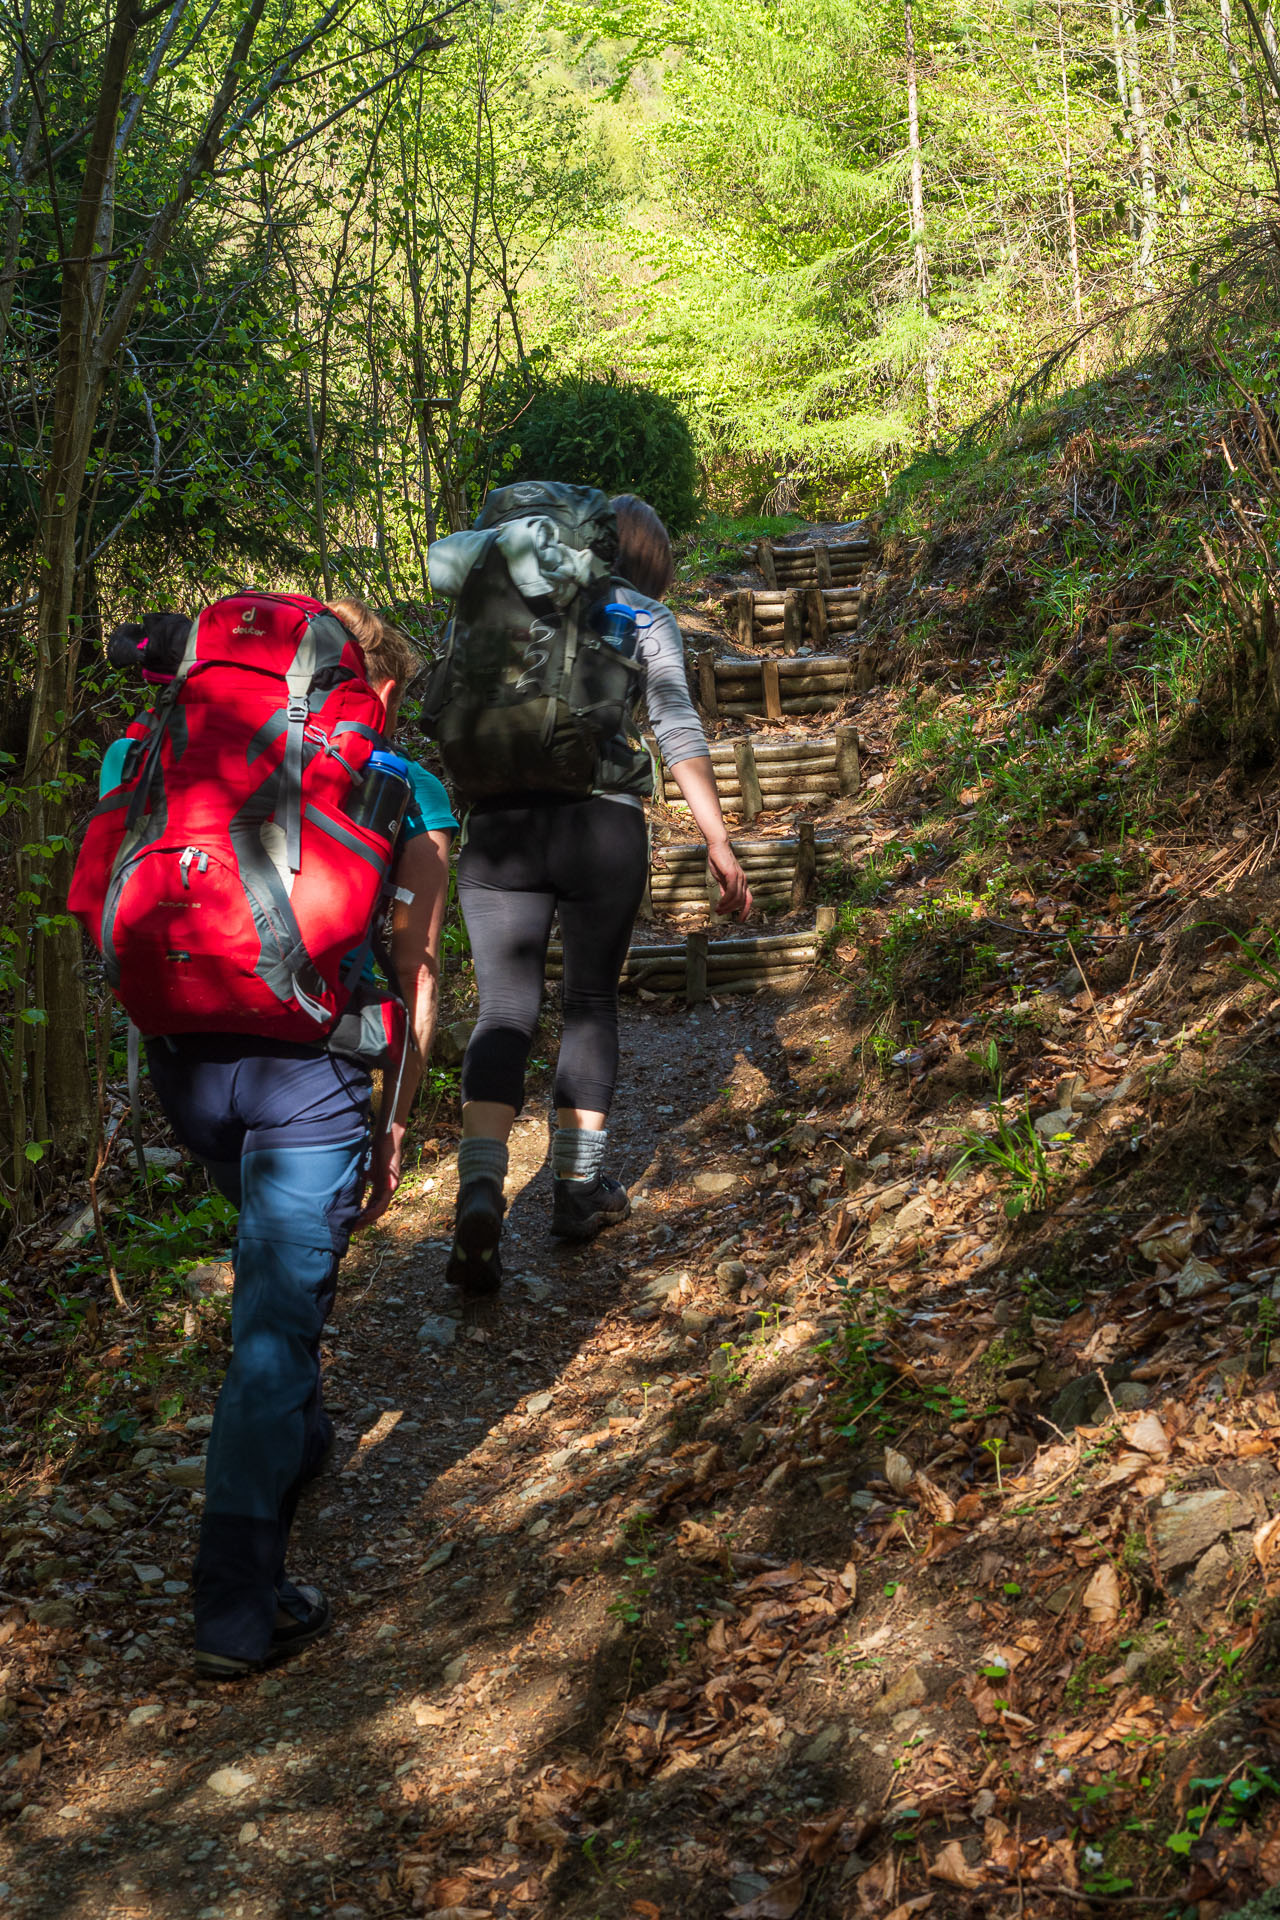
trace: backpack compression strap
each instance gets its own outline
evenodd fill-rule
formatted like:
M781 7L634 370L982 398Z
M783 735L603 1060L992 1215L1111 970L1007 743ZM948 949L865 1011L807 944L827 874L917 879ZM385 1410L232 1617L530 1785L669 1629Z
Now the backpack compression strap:
M286 715L286 738L282 766L282 826L285 839L285 859L290 870L296 874L301 866L302 785L304 734L310 715L310 694L319 662L314 617L307 624L292 662L285 675L287 696Z

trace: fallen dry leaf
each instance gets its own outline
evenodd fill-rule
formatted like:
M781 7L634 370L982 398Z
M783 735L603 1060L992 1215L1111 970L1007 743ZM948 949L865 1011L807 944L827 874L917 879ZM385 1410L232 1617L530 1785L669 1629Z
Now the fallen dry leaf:
M1280 1514L1265 1522L1256 1529L1252 1537L1253 1550L1265 1575L1269 1572L1270 1563L1280 1547Z
M935 1896L931 1893L915 1896L898 1905L886 1916L886 1920L909 1920L910 1916L926 1912L932 1906Z
M1119 1617L1121 1606L1119 1583L1114 1567L1108 1562L1104 1562L1095 1571L1083 1593L1082 1604L1092 1623L1105 1628L1114 1625Z
M440 1912L463 1907L473 1890L472 1883L462 1876L448 1876L437 1881L430 1889L430 1912Z
M1071 1890L1077 1890L1079 1885L1073 1842L1068 1838L1062 1838L1052 1843L1035 1863L1031 1870L1030 1877L1063 1886Z
M1280 1883L1280 1835L1272 1835L1261 1847L1258 1858L1258 1870L1265 1886L1271 1888Z
M921 1471L913 1475L912 1490L919 1496L922 1505L934 1521L941 1526L949 1526L955 1517L955 1504L945 1490Z
M748 1902L729 1911L724 1920L790 1920L804 1901L806 1883L804 1874L793 1872Z
M686 1519L677 1528L675 1543L680 1554L695 1561L708 1561L721 1559L725 1552L723 1537L705 1525Z
M992 1865L1009 1874L1016 1873L1020 1850L1017 1836L1011 1832L1004 1822L994 1817L988 1817L984 1824L984 1850Z
M629 1913L639 1916L639 1920L661 1920L661 1910L654 1902L644 1899L633 1899Z
M1123 1337L1123 1328L1117 1323L1109 1322L1098 1328L1084 1345L1081 1356L1087 1366L1098 1368L1113 1360Z
M846 1810L842 1807L826 1819L807 1823L801 1828L799 1833L800 1851L799 1858L815 1866L825 1865L835 1851L837 1841L846 1818Z
M897 1877L897 1856L890 1850L884 1854L868 1869L860 1875L856 1883L859 1904L863 1911L870 1914L881 1912L894 1893Z
M1134 1425L1126 1428L1126 1438L1132 1447L1143 1453L1157 1457L1167 1455L1170 1449L1170 1442L1161 1421L1155 1413L1145 1411Z
M1167 1216L1154 1218L1134 1235L1134 1241L1145 1258L1155 1265L1162 1264L1172 1267L1180 1266L1190 1255L1192 1244L1202 1226L1199 1214L1194 1213L1189 1217L1171 1218Z
M415 1725L421 1727L438 1727L446 1725L453 1716L449 1712L424 1701L415 1701L410 1705Z
M894 1492L901 1497L906 1494L912 1482L914 1470L908 1458L892 1447L885 1447L885 1476Z
M951 1840L944 1845L927 1869L929 1876L941 1879L948 1883L967 1890L975 1889L983 1883L983 1876L980 1870L970 1866L964 1855L962 1843L958 1840Z

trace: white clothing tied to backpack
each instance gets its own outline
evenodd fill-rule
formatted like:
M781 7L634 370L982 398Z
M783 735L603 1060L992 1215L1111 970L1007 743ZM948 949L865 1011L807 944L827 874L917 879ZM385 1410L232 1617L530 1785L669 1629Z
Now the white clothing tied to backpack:
M558 523L547 516L520 518L494 530L457 532L432 544L429 561L432 586L449 597L458 594L466 577L483 562L493 548L499 548L514 586L526 599L550 598L558 608L566 607L583 589L608 576L608 565L592 551L564 545Z

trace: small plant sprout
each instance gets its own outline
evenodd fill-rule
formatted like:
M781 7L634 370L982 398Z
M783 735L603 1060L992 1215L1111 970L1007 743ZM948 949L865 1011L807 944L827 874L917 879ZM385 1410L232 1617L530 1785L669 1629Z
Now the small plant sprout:
M1001 1461L1001 1456L1005 1442L1003 1438L997 1435L982 1441L982 1448L992 1455L995 1467L998 1492L1003 1495L1003 1488Z
M996 1131L991 1135L968 1129L961 1135L966 1144L948 1176L954 1181L970 1162L992 1166L1005 1174L1013 1189L1005 1204L1006 1217L1013 1220L1026 1211L1038 1211L1047 1204L1053 1175L1043 1141L1035 1128L1028 1106L1014 1122L1004 1114L1001 1084L998 1080L995 1105Z
M1228 928L1223 928L1223 933L1234 942L1237 950L1232 962L1233 968L1251 981L1266 988L1273 996L1280 993L1280 930L1260 930L1254 938L1245 937Z

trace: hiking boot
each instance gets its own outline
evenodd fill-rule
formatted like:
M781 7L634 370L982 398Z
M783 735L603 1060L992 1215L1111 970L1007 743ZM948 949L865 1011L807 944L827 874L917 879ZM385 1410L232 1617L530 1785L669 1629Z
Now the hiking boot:
M459 1191L455 1219L454 1239L445 1271L445 1280L470 1298L490 1297L498 1292L502 1277L500 1247L504 1202L500 1182L485 1178L467 1180Z
M626 1220L630 1213L630 1202L626 1189L618 1182L603 1174L590 1181L555 1178L553 1212L550 1230L553 1237L574 1242L587 1242L603 1229Z
M276 1621L269 1653L264 1660L249 1660L196 1649L194 1661L196 1678L214 1681L236 1680L260 1672L293 1656L326 1631L332 1623L332 1609L321 1590L313 1586L297 1586L286 1580L279 1589Z

